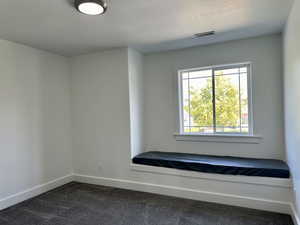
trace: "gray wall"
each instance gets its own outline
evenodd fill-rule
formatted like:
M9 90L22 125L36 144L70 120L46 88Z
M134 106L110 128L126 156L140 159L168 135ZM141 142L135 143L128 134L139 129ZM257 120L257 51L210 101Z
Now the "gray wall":
M72 173L72 159L75 173L125 182L138 186L143 184L149 187L184 188L180 190L196 190L202 200L219 201L225 196L237 196L236 202L227 199L227 203L240 205L239 195L249 199L268 199L280 202L289 200L289 193L282 188L277 188L270 185L257 187L257 185L245 182L239 183L203 178L196 178L132 170L130 165L131 155L141 150L144 140L148 146L169 151L182 151L215 154L245 155L259 157L284 158L282 131L281 35L269 36L177 51L147 55L144 59L138 52L125 48L75 57L70 60L66 58L5 41L0 41L0 65L1 69L0 96L0 127L1 155L6 156L0 158L1 169L0 174L0 199ZM201 143L188 143L176 142L173 137L177 124L176 70L182 68L239 62L252 61L254 68L254 102L255 132L265 137L260 145ZM208 193L216 193L222 198L212 199ZM70 133L70 117L72 121L72 141ZM71 72L69 66L71 60Z
M281 35L279 34L229 42L175 51L165 52L147 55L143 58L145 62L144 66L145 80L144 84L145 94L145 145L146 150L157 150L181 152L188 152L221 155L246 156L248 157L284 159L283 121L282 82L282 44ZM253 95L254 133L263 137L261 144L219 143L197 142L179 142L174 139L173 135L178 129L178 108L177 85L177 70L182 69L222 64L227 64L251 61L253 64Z
M144 134L143 136L144 128L144 87L143 64L143 55L136 51L132 49L128 49L128 66L129 74L128 72L129 80L129 88L130 110L130 127L131 135L130 133L131 145L131 156L134 156L142 152L144 145Z
M224 181L227 177L222 179L216 179L215 175L209 178L202 174L195 178L189 176L173 175L163 172L143 171L131 166L131 154L137 153L138 149L132 149L133 140L141 141L140 137L129 137L139 132L134 131L131 119L135 120L140 117L140 109L131 109L138 106L133 104L144 100L136 95L142 94L136 84L143 82L142 86L146 90L144 98L146 111L143 116L146 134L145 139L165 144L171 150L204 152L209 150L209 153L227 154L231 152L237 155L268 156L283 157L282 122L281 82L280 69L281 37L276 35L266 37L197 48L146 56L146 74L142 77L136 77L141 69L141 58L139 54L129 49L117 49L76 57L71 59L72 69L72 118L74 169L75 174L79 176L87 176L88 181L102 184L113 185L140 190L180 196L185 192L185 197L249 207L262 208L270 210L269 201L281 202L285 203L290 200L290 193L288 188L274 186L270 183L266 185L259 185L249 182L250 178L239 178L245 181L238 182ZM205 64L216 63L225 63L248 60L253 60L257 68L266 68L256 75L257 95L263 95L262 100L256 100L258 109L256 112L259 119L258 123L263 123L265 127L259 126L259 130L266 139L273 138L272 143L250 146L239 144L230 145L226 144L189 143L183 144L175 143L173 135L175 125L176 105L174 72L174 62L178 63L188 57L189 65L184 64L175 66L200 66L199 62L204 60L203 49L207 49L209 62ZM213 60L219 52L226 51L231 53L230 58L226 60L225 52L219 61ZM246 52L233 52L236 47L249 52L246 58ZM274 96L274 102L264 102L270 98ZM138 78L137 82L128 82L133 78ZM250 56L258 56L257 61ZM171 149L173 145L178 145L176 149ZM263 110L272 116L268 117ZM257 53L262 49L261 56ZM276 208L282 212L287 211ZM159 129L150 129L155 127ZM261 201L256 199L265 199Z
M1 145L0 152L0 163L1 167L0 172L0 199L4 198L17 193L62 177L72 173L72 166L70 158L71 154L70 115L70 69L68 59L42 51L37 50L21 45L2 40L0 40L0 66L1 70L0 77L0 141Z
M72 59L72 93L72 120L73 140L74 168L75 172L83 174L101 174L109 177L118 176L125 172L124 167L129 165L131 155L130 150L130 117L128 67L128 49L125 48L93 54L79 56Z
M300 215L300 167L299 163L300 155L300 107L299 103L300 99L300 26L299 28L300 21L300 17L299 13L300 7L300 1L296 0L288 21L287 24L284 37L284 50L285 48L284 57L284 65L285 69L284 74L284 80L285 86L284 90L285 98L285 126L286 148L288 161L293 175L295 195L295 202L298 207L298 212Z

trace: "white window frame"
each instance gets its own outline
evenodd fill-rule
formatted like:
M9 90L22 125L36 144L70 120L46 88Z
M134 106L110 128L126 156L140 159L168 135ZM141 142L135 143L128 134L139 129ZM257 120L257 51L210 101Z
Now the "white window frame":
M243 63L238 63L219 65L215 65L203 67L194 68L179 70L178 73L178 82L179 114L179 123L180 121L179 130L179 135L177 132L175 135L176 137L185 136L214 136L214 137L218 136L223 138L230 137L236 137L240 136L245 137L254 137L259 138L259 136L254 136L253 117L252 91L252 62L241 62ZM244 66L248 68L247 80L248 94L248 119L249 133L230 133L226 132L202 133L198 132L196 133L192 133L184 132L184 127L183 108L182 75L185 72L191 72L201 70L206 70L211 69L213 74L215 70L229 69L232 68L241 67ZM181 141L181 138L177 139ZM191 141L194 139L190 139Z

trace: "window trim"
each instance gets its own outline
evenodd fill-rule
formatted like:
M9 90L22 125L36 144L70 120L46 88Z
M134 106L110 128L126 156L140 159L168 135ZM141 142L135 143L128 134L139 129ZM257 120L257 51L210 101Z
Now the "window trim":
M244 136L249 137L254 136L254 130L253 107L253 95L252 97L253 90L252 71L253 69L252 62L243 62L239 63L233 63L229 64L215 65L185 69L178 70L177 81L178 79L178 99L179 105L178 103L179 111L179 133L176 133L176 136L180 135L185 136L213 136L217 137L224 136L230 137L231 136L235 137ZM183 104L182 79L182 74L185 72L191 72L200 70L204 70L211 69L213 74L215 70L235 68L247 65L248 69L247 79L248 89L248 119L249 133L235 133L237 132L229 133L225 133L220 132L216 133L201 133L197 132L193 133L188 133L184 132Z
M231 134L223 135L225 134L198 134L190 133L192 134L186 133L184 134L174 133L174 137L177 141L200 142L211 142L230 143L234 143L255 144L260 144L262 141L263 137L258 135L247 135L243 134L239 135Z

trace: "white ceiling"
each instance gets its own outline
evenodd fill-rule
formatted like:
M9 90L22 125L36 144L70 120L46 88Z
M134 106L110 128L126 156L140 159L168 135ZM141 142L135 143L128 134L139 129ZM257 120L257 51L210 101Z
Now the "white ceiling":
M108 10L104 15L91 17L78 13L73 6L73 0L0 0L0 38L17 42L54 52L63 55L69 56L117 47L131 46L145 52L181 48L196 45L242 38L277 32L281 31L289 13L293 0L108 0ZM218 34L213 37L208 37L195 40L190 37L195 33L210 31L215 30Z

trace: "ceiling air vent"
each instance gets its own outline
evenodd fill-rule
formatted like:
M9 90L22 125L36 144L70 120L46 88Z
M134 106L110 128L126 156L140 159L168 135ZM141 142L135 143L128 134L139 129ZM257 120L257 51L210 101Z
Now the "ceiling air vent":
M192 37L196 38L200 38L213 35L215 34L215 31L211 31L207 32L199 33L194 34L194 36Z

